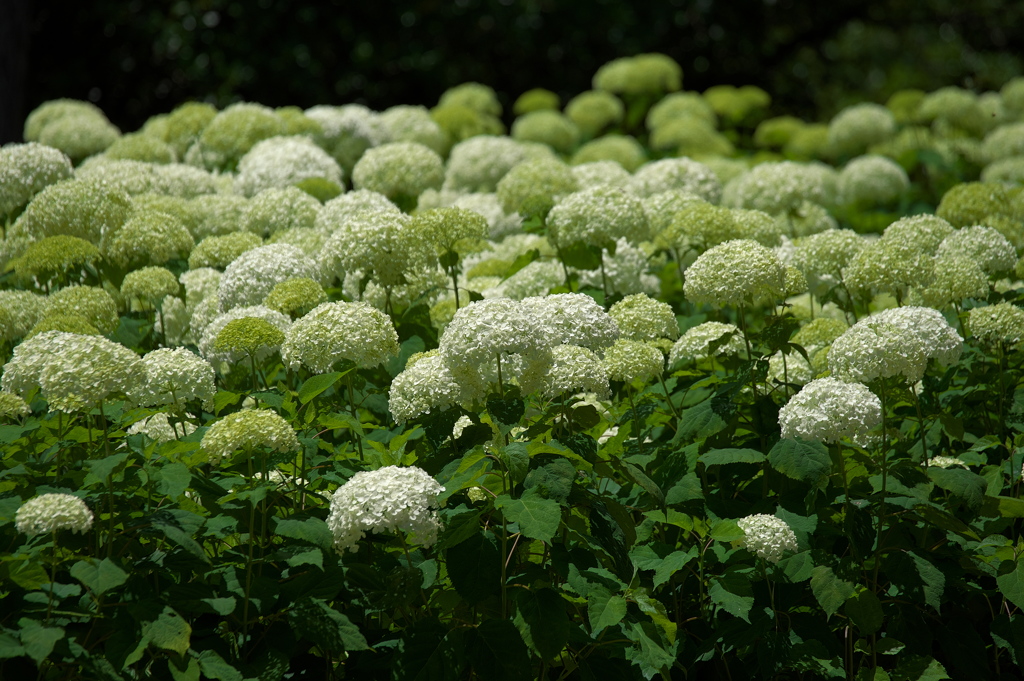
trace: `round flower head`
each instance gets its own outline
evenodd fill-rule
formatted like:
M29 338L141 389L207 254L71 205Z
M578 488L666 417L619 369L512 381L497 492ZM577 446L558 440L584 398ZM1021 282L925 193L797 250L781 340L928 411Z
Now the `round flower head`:
M73 282L81 283L86 273L85 267L102 258L99 249L87 241L70 235L58 235L44 238L28 245L23 254L8 263L7 270L13 269L20 281L33 283L37 288L45 288L47 284L53 284L56 288L61 283Z
M513 300L522 300L529 297L541 296L547 294L553 287L563 285L565 281L564 271L558 262L537 260L530 263L497 285L485 291L487 298L509 298Z
M216 352L240 354L253 358L258 354L265 356L272 353L279 348L285 337L283 332L269 321L256 317L244 317L229 321L219 332L214 340L213 348Z
M910 189L910 182L906 173L900 165L883 156L872 155L858 157L849 162L840 173L838 179L838 190L840 203L850 206L862 207L887 206L894 204Z
M603 362L610 379L629 383L636 382L646 383L662 374L664 367L664 355L660 349L649 343L633 340L619 339L616 343L606 350L604 354Z
M197 197L190 201L189 205L194 215L194 223L191 228L196 241L201 241L210 236L230 234L238 230L243 223L250 201L244 197L231 194L211 194Z
M783 438L795 438L832 443L844 438L856 439L866 434L881 422L881 401L867 387L859 383L849 383L832 378L820 378L807 383L779 412L779 422Z
M606 185L621 187L626 187L631 183L632 175L616 161L607 160L605 161L598 161L572 166L571 171L579 189L586 189L597 186ZM650 212L647 213L650 219Z
M258 142L240 159L235 185L236 193L251 197L268 188L282 188L297 184L308 178L322 178L341 186L343 180L343 171L336 161L324 150L305 137L275 137Z
M398 337L390 318L382 312L365 303L328 302L320 305L298 320L287 330L281 350L283 360L291 367L305 366L313 373L328 373L338 360L349 360L361 369L379 365L398 352Z
M439 354L435 350L415 362L410 362L406 367L392 382L389 392L389 409L394 420L400 424L422 415L431 413L433 409L444 410L466 400L467 397L481 397L465 394L464 389L447 368Z
M90 156L104 151L114 143L120 135L120 131L101 114L100 116L65 116L45 126L40 133L38 141L44 145L56 148L65 153L72 161L77 163Z
M498 182L496 194L505 212L530 216L534 215L543 216L547 214L556 202L576 191L578 186L572 170L568 165L557 159L536 159L518 164L513 168Z
M513 112L517 115L522 115L533 111L548 110L557 110L560 106L560 99L557 94L548 90L541 88L533 88L520 95L513 104Z
M647 53L615 59L601 66L593 77L593 85L595 89L609 91L627 96L648 95L659 95L680 90L682 82L682 70L678 63L666 55L658 53Z
M652 149L667 152L674 152L675 155L705 158L714 156L718 157L729 156L735 154L735 147L726 136L716 130L713 125L700 118L690 115L684 115L652 129L649 138L649 143Z
M647 129L653 129L658 128L671 121L683 116L691 116L699 119L715 128L718 124L718 117L711 105L700 95L695 92L676 92L666 96L652 106L647 115L645 122Z
M81 535L91 529L94 515L82 499L69 494L55 493L48 493L37 496L21 505L15 515L16 527L18 531L30 536L55 532L62 529L68 529Z
M412 542L428 548L436 542L441 525L435 509L439 506L438 496L444 489L429 474L417 467L404 468L389 466L378 470L357 472L332 495L327 523L334 537L334 546L339 554L358 551L358 541L368 533L405 532L410 534Z
M771 98L766 91L751 85L737 87L730 85L716 85L704 91L703 97L711 106L714 111L728 123L735 125L757 117L764 110L771 104Z
M608 127L622 121L625 114L625 107L621 100L611 93L600 90L590 90L575 96L566 104L565 111L566 116L574 122L584 137L591 138L596 137Z
M500 116L502 112L502 107L494 90L486 85L474 82L466 82L447 89L439 99L438 106L455 105L464 106L478 112L495 116Z
M271 244L245 252L229 265L220 281L218 293L221 309L227 311L239 307L257 305L263 301L276 284L294 278L302 277L320 279L320 271L316 263L297 247L286 244Z
M669 367L673 366L680 362L698 361L713 356L717 357L738 355L744 351L744 345L740 329L732 324L709 321L690 328L674 343L669 355Z
M889 323L915 336L929 359L934 359L946 366L954 364L959 360L963 347L963 339L949 324L941 313L931 308L915 306L907 306L885 310L873 316L881 323Z
M122 190L105 186L96 182L76 180L66 180L49 185L35 196L7 232L7 238L23 237L33 241L49 236L64 234L78 237L95 244L100 244L102 238L120 228L132 213L131 198Z
M600 186L570 194L552 209L548 216L548 223L553 240L563 247L578 244L605 246L623 237L633 244L648 240L650 236L647 218L640 200L622 189L609 186Z
M543 380L542 394L550 400L565 394L586 393L594 393L598 399L605 399L609 396L608 372L599 357L589 349L574 345L560 345L553 348L551 364Z
M488 227L483 217L471 211L459 208L438 208L422 212L413 217L410 226L411 231L428 240L440 254L470 249L479 251L479 248L473 248L474 244L484 239L487 235Z
M799 548L795 534L786 522L774 516L763 514L755 514L738 520L737 524L744 533L744 546L760 558L776 564L787 553L797 552Z
M48 302L48 298L29 291L6 290L0 292L0 339L11 341L23 337L45 315Z
M824 231L799 239L796 244L793 262L809 279L820 281L832 286L836 285L841 278L841 270L865 245L864 238L851 230L832 229Z
M326 151L337 160L346 173L350 173L355 164L367 149L389 141L388 131L378 114L362 105L352 104L338 107L323 105L314 106L304 112L306 117L320 124L322 132L322 143Z
M188 258L189 268L193 270L208 268L224 269L244 253L264 245L262 239L251 232L239 231L222 235L206 237L194 248Z
M246 307L239 307L217 315L207 323L197 325L197 317L203 307L196 308L191 324L193 334L199 336L198 348L201 355L214 366L219 366L219 362L235 363L248 358L244 351L230 351L217 349L217 341L221 333L230 322L247 318L257 318L268 322L280 332L285 333L291 324L291 320L283 314L261 305ZM251 344L245 340L246 334L238 335L234 333L224 339L223 343L227 343L232 337L231 343L240 347ZM255 353L255 360L259 361L278 350L278 345L272 345ZM265 328L259 336L264 338L268 335ZM242 332L244 328L235 331Z
M197 142L189 149L185 156L186 162L212 170L234 170L242 157L260 141L283 134L285 130L284 121L269 108L258 104L241 102L232 105L217 113L202 130Z
M131 133L123 136L116 140L105 151L104 156L111 159L122 160L135 160L149 163L162 164L174 162L176 157L172 148L162 140L152 135L144 133Z
M690 247L687 234L676 227L675 217L678 213L692 204L706 204L703 199L685 190L673 190L652 195L643 199L644 209L648 216L649 224L652 233L658 246L664 248L676 248L685 250Z
M450 143L441 127L430 117L430 113L425 107L419 106L400 105L388 108L379 115L379 120L386 128L392 141L397 142L414 142L424 145L442 156L446 154Z
M832 168L820 163L805 164L788 161L770 163L763 163L730 181L723 190L722 204L731 207L757 209L773 215L797 211L805 201L827 207L835 204L837 174Z
M83 316L77 314L57 313L45 315L24 337L27 339L49 331L59 331L77 334L98 336L102 334Z
M251 199L246 208L241 229L262 237L266 237L288 229L313 227L321 208L321 203L300 188L291 187L273 187L262 190Z
M883 142L893 136L896 130L896 123L892 113L882 105L866 103L848 107L835 116L829 124L829 143L836 155L849 156L862 153L871 145Z
M716 206L701 200L687 202L679 206L668 225L658 236L658 243L683 252L692 249L702 252L716 245L739 237L734 214L730 209Z
M944 194L935 214L955 227L967 227L971 225L983 224L988 216L1003 214L1009 205L1011 196L1006 187L997 183L968 182L955 185ZM1020 125L1023 133L1024 124Z
M301 316L321 304L327 302L327 296L320 284L310 278L294 278L276 284L263 302L265 306L273 310L295 317Z
M549 345L575 345L598 351L613 344L620 337L620 330L615 320L590 296L577 293L566 293L552 295L526 298L521 301L522 309L530 316L538 320L546 333Z
M745 305L772 304L785 293L786 268L771 250L751 240L732 240L714 247L699 256L687 271L684 287L686 298L695 303L710 303L720 305Z
M931 282L935 260L912 243L883 238L865 245L842 270L842 278L850 294L869 300L878 293L888 293L901 301L909 288Z
M212 424L202 438L201 448L213 458L222 460L230 457L238 450L252 451L257 448L264 447L276 452L296 452L301 446L291 426L279 414L267 409L243 409L219 420Z
M647 156L643 146L634 137L615 134L610 134L590 141L580 147L570 160L571 165L578 165L602 161L612 161L616 162L629 172L633 172L647 161Z
M989 132L985 137L982 144L982 153L989 162L997 161L1014 156L1024 155L1024 122L1017 121L1000 126Z
M72 176L73 168L70 159L57 149L33 142L22 144L12 144L0 148L0 216L13 216L29 203L32 198L46 187Z
M762 148L782 148L799 131L805 127L806 123L801 119L791 116L780 116L761 121L754 132L753 141L756 146Z
M516 301L504 297L474 302L458 310L440 338L439 351L447 366L457 374L459 369L474 369L495 364L496 360L506 355L520 354L529 361L546 352L548 345L546 332L540 321Z
M29 141L38 141L43 128L61 118L77 116L90 116L100 118L104 117L102 110L94 104L85 101L62 98L44 102L29 113L24 126L24 138Z
M930 306L940 309L951 303L960 304L965 298L986 299L989 291L989 279L977 261L968 255L951 252L935 259L933 280L920 291L923 299Z
M580 136L580 130L571 119L557 111L545 110L531 112L518 117L513 123L510 133L512 138L521 141L536 142L548 145L560 153L569 153L578 143Z
M178 280L172 272L162 267L145 267L128 273L122 282L121 291L122 296L127 300L136 299L140 301L147 307L153 307L167 296L177 296L180 288Z
M991 275L1005 273L1013 269L1017 259L1015 249L1005 237L993 228L975 225L955 231L945 238L938 248L938 255L963 254L975 260L985 272Z
M139 210L104 242L104 252L109 259L125 268L146 264L161 265L170 261L188 257L195 245L194 239L183 222L174 216L150 210Z
M445 189L467 192L494 192L499 182L514 166L528 159L528 152L522 144L509 138L484 135L479 135L460 142L453 147L450 154L443 184Z
M116 302L103 288L83 286L71 286L53 293L49 296L46 314L50 315L63 313L68 314L78 314L84 317L103 334L111 334L116 330L119 324L119 319Z
M216 391L214 369L208 362L187 349L159 349L146 354L141 361L144 376L128 396L130 401L136 405L145 407L169 405L173 411L181 413L189 401L198 401L207 409L212 408L214 395Z
M171 423L166 413L161 412L139 421L128 428L127 435L143 434L159 443L166 442L177 439L183 435L189 435L198 428L194 424L185 422L175 425Z
M509 235L522 233L522 217L517 213L507 214L496 194L474 193L461 195L454 199L453 206L475 212L485 218L488 224L490 239L499 240Z
M30 408L23 398L12 393L4 392L0 392L0 420L7 421L13 418L27 416L30 412Z
M209 298L216 300L222 273L209 267L204 267L183 272L179 279L185 290L185 297L187 306L192 309L204 299Z
M326 202L317 216L314 226L319 229L332 233L342 227L345 221L361 213L381 213L402 214L401 210L384 195L370 190L363 189L348 192Z
M991 346L1004 345L1008 347L1018 345L1024 338L1024 309L1007 302L1001 302L994 305L972 308L968 314L968 327L972 335L986 345Z
M156 166L153 168L154 182L154 189L158 188L162 194L172 197L178 197L189 199L202 195L210 195L219 191L215 176L201 169L179 163Z
M646 197L672 190L683 190L694 194L711 203L716 204L722 199L722 188L717 176L705 165L688 158L674 158L650 162L636 170L633 177L633 188L639 196Z
M134 390L142 374L141 362L134 352L123 346L98 336L48 332L37 337L47 337L52 345L51 354L39 373L39 385L51 408L69 413L95 408L105 400L125 396Z
M393 200L412 201L428 188L439 189L445 177L444 162L438 154L427 147L416 143L399 142L382 145L368 150L356 164L351 175L355 189L367 189L378 192Z
M658 301L644 294L636 294L624 298L612 306L608 313L618 327L622 338L637 341L652 341L664 338L674 340L679 337L679 327L674 313L668 304Z
M345 273L361 272L372 277L380 286L393 287L406 283L406 277L413 272L425 269L435 262L436 256L432 245L413 231L410 217L401 213L377 211L356 213L341 221L326 244L320 257L321 266L324 272L340 276Z
M791 342L802 346L806 349L828 345L845 332L849 327L844 321L825 317L819 317L802 326L791 338Z
M609 254L609 247L602 248L602 258L603 272L601 267L590 270L579 270L579 279L580 285L599 289L603 287L609 294L618 294L626 296L638 294L657 295L660 291L660 279L649 271L651 263L647 252L641 248L632 244L621 236L614 245L614 255Z

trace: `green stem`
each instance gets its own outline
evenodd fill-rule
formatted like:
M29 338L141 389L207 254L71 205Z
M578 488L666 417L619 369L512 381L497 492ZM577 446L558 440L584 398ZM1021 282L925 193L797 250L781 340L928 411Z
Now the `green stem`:
M347 373L348 392L350 411L355 422L359 422L359 418L354 399L354 389L352 372ZM361 436L358 432L354 432L356 439L360 462L365 461Z
M888 450L886 383L883 379L880 394L882 421L882 439L880 449L880 453L882 472L881 490L874 556L874 564L873 575L874 589L877 595L879 589L878 576L880 567L881 547L882 537L886 513L887 477L888 471L887 458Z

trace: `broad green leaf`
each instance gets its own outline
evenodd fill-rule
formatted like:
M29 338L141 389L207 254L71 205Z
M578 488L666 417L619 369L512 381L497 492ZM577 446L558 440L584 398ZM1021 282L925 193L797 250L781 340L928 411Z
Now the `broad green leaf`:
M810 585L813 594L825 612L829 617L837 612L844 603L855 594L855 588L853 584L841 579L835 575L831 568L826 566L817 566L812 571Z
M982 514L987 517L1024 518L1024 500L1012 497L996 496L986 496L983 503Z
M227 407L238 403L242 396L241 394L224 390L219 390L214 397L214 414L218 414Z
M466 664L466 648L464 639L465 629L460 628L448 629L435 619L420 620L404 630L392 668L393 681L429 681L463 678Z
M155 621L143 623L142 628L143 637L147 638L153 646L185 655L189 648L192 630L189 624L171 608L165 606L162 612Z
M789 555L779 561L777 565L779 570L781 570L789 582L796 583L802 582L810 579L813 573L814 563L809 551L804 551L799 553Z
M665 503L669 505L680 504L697 499L704 499L704 494L700 479L696 472L691 471L677 480L667 491L665 497Z
M635 622L623 628L624 632L634 645L625 650L625 657L632 661L634 665L638 666L643 677L649 679L660 673L667 679L667 670L671 668L676 659L674 652L674 646L669 646L669 651L663 646L664 642L656 626L650 622Z
M943 681L951 678L941 663L931 657L919 656L907 656L900 661L892 675L892 681Z
M178 659L168 657L167 660L169 670L174 681L200 681L201 673L200 661L196 658L189 657Z
M126 582L129 575L120 568L107 557L100 561L93 559L86 559L76 562L71 568L70 572L73 577L81 582L97 596Z
M560 457L528 472L523 483L524 490L533 490L541 497L554 500L560 504L566 504L576 476L576 469L569 460Z
M981 539L975 530L954 516L938 508L924 504L918 504L913 507L915 512L924 520L942 529L953 532L961 536L974 541L981 541Z
M209 678L219 681L242 681L244 676L234 667L224 660L218 653L213 650L205 650L200 653L198 659L202 673Z
M311 517L303 520L287 519L278 520L274 530L277 535L303 541L318 547L326 551L331 551L333 544L333 535L325 522L319 518Z
M945 574L923 556L911 551L909 555L912 560L923 585L922 589L925 602L937 611L940 609L946 581Z
M890 677L887 671L879 667L871 668L863 667L857 672L856 681L891 681Z
M19 622L21 629L20 635L21 645L24 649L26 654L39 664L50 655L56 643L65 637L65 629L58 627L47 627L34 620L27 618L22 618Z
M866 636L875 633L881 628L883 621L883 614L880 601L874 593L866 588L860 587L854 597L848 599L845 604L845 612L857 627L861 634Z
M715 522L712 526L710 532L710 536L717 541L726 542L738 541L744 539L745 534L735 520L723 519Z
M618 624L625 617L627 610L627 602L622 596L612 593L603 586L595 586L590 589L587 597L588 603L588 617L592 632L592 636L596 637L606 627Z
M476 510L447 517L444 522L444 528L434 549L438 551L452 547L465 540L477 533L479 529L479 520L483 511Z
M293 554L286 560L287 564L292 567L309 564L323 569L323 552L317 548Z
M674 643L677 635L678 626L669 616L668 611L664 604L657 600L648 596L645 589L641 589L633 591L633 598L641 612L649 616L651 620L661 631L664 635L667 642Z
M507 469L514 485L524 481L528 474L530 462L530 457L525 443L518 442L514 442L500 449L499 453L499 457L502 463ZM488 438L491 432L488 428Z
M521 254L514 260L509 268L505 272L503 276L503 280L508 278L540 257L540 253L538 249L531 249L525 253Z
M16 637L4 632L0 632L0 660L23 656L27 654L25 648L21 645Z
M50 582L50 577L44 565L32 557L23 555L5 562L10 580L27 591L33 591Z
M700 456L699 459L705 466L720 465L725 465L735 463L762 463L765 459L765 454L752 449L728 449L717 449L711 450Z
M84 480L84 485L89 486L98 483L104 485L116 469L123 467L130 452L120 452L100 459L89 461L85 464L89 471Z
M735 406L726 397L713 397L685 410L681 414L677 433L677 437L685 441L698 440L703 440L725 429L728 424L727 419L731 418L735 410Z
M236 609L238 601L235 597L228 596L219 598L209 598L201 599L201 601L210 607L213 611L219 615L224 616L230 615Z
M936 467L929 467L927 471L928 475L936 485L963 499L972 508L979 508L982 504L987 486L986 479L970 471L957 467L945 469Z
M782 439L769 451L768 460L772 467L790 478L807 483L814 487L823 487L826 482L831 471L831 460L827 449L822 443L791 439Z
M165 495L175 500L184 493L191 481L191 473L183 463L164 463L158 470L153 479L157 482L156 491L160 494Z
M519 499L514 499L506 495L501 495L494 500L495 507L501 510L506 519L519 524L520 530L524 536L546 542L550 541L557 531L561 520L561 508L555 500L542 498L537 494L532 494L528 492Z
M529 652L512 622L500 619L488 619L466 634L466 646L469 658L477 678L492 681L530 681L532 677Z
M677 572L697 556L697 547L692 547L687 551L671 551L666 547L656 547L649 545L635 546L630 550L630 557L636 567L641 570L654 570L653 585L655 589L669 580L673 574Z
M542 588L532 591L520 592L516 600L518 606L514 622L524 642L544 659L551 660L558 656L569 638L570 624L566 609L566 602L557 592L550 588Z
M996 578L997 587L1004 597L1019 608L1024 608L1024 563L1018 561L1011 572L1000 575Z
M288 613L288 621L298 635L316 644L326 651L337 654L347 651L368 650L369 646L357 627L344 615L330 607L321 599L305 597L295 603Z
M748 578L736 571L728 570L721 575L712 578L708 593L714 603L729 613L749 623L749 613L754 603L753 588Z
M306 380L299 389L298 396L300 403L304 405L333 386L346 372L330 372L332 373L321 374L313 376Z
M624 462L624 467L627 474L642 488L650 495L655 504L662 507L664 504L664 494L658 485L641 469L637 466L628 462Z
M593 270L599 268L602 262L602 253L599 247L586 244L582 242L578 242L568 247L561 249L560 254L562 260L565 265L569 267L581 270Z

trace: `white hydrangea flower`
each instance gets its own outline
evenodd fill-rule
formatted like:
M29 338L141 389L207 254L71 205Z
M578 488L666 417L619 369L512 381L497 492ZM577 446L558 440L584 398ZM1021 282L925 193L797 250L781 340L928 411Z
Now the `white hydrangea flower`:
M839 172L838 183L839 199L841 203L852 206L885 206L897 202L910 188L910 181L905 170L891 159L876 155L859 156L851 161Z
M723 189L722 204L729 207L757 209L773 215L797 211L805 201L827 208L834 205L837 191L837 172L823 163L800 163L789 161L760 163L749 171L731 180Z
M308 278L321 282L321 272L317 264L300 249L288 244L271 244L245 252L229 265L220 280L218 294L221 309L226 312L239 307L260 305L276 284L294 278Z
M858 383L849 383L832 378L821 378L809 382L781 408L778 416L783 438L796 438L832 443L844 438L858 439L882 422L881 401L865 386Z
M673 366L682 361L697 361L710 357L712 354L717 357L738 355L744 352L745 347L740 329L732 324L710 321L690 328L674 343L669 355L669 367ZM712 342L721 344L712 352L711 347Z
M127 429L127 435L144 434L159 443L167 442L192 433L197 430L197 426L186 421L176 426L171 424L166 413L161 412L139 421ZM175 428L181 428L183 433L177 432Z
M617 342L605 351L603 362L610 379L630 383L636 381L645 383L661 375L664 369L664 356L661 350L653 345L645 342L620 338Z
M279 414L267 409L244 409L227 416L212 424L202 438L201 448L216 459L226 459L239 450L250 450L260 447L265 447L277 452L296 452L301 446L291 426Z
M465 387L456 380L435 349L414 363L410 362L406 367L392 382L389 392L389 409L395 421L400 424L418 416L431 413L433 409L444 410L464 401L469 397L483 397L466 394Z
M744 546L760 558L776 564L788 552L797 552L799 548L795 534L786 522L774 516L766 514L755 514L738 520L737 524L744 533Z
M645 294L635 294L624 298L613 305L608 313L617 325L623 339L639 341L652 341L664 338L674 340L679 337L679 328L677 319L671 307L666 303L656 300Z
M347 273L362 272L371 275L378 284L385 287L394 287L405 283L407 275L431 267L436 260L436 254L431 244L413 231L410 217L400 212L382 211L358 211L341 218L339 222L332 223L332 235L326 243L320 256L320 264L325 273L337 276ZM325 208L321 215L334 215Z
M548 224L552 240L565 247L577 244L605 246L623 237L632 244L650 239L647 215L640 199L621 188L606 185L602 185L570 194L558 203L548 214Z
M621 187L629 187L633 176L622 165L615 161L606 160L579 164L572 167L572 173L577 183L582 190L596 186L607 185Z
M941 313L931 308L914 306L905 306L884 310L873 317L880 322L889 323L915 336L929 359L934 359L946 366L954 364L959 360L963 347L963 339L956 330L952 328Z
M421 144L413 142L392 142L368 149L356 163L352 173L353 186L357 189L367 189L378 192L393 200L402 197L416 198L427 189L439 189L445 177L444 162L436 152Z
M83 534L92 528L93 514L84 501L74 495L59 493L48 493L37 496L21 505L15 515L16 527L18 531L30 536L49 533L62 529L69 529L74 532Z
M926 463L921 465L926 465L929 467L936 467L945 469L956 466L967 469L968 465L963 461L957 457L941 456L935 456L928 459Z
M444 189L468 192L495 192L498 183L512 167L528 159L530 155L526 146L510 138L486 135L477 135L458 143L451 149L443 185Z
M19 396L12 393L4 392L0 392L0 420L7 420L13 417L20 417L28 415L31 411L27 403Z
M545 353L548 347L547 337L541 323L516 301L504 297L474 302L458 310L440 338L439 351L446 364L454 370L465 367L476 367L493 365L498 357L516 354L532 357Z
M397 333L390 318L382 312L365 303L327 302L318 306L296 321L286 330L284 343L280 346L282 358L292 369L304 365L314 373L328 373L338 360L347 359L362 369L377 366L398 353L399 349Z
M976 225L955 231L945 238L937 249L940 257L949 254L962 254L972 258L990 275L1007 272L1013 269L1017 261L1016 251L1011 243L999 232L991 227Z
M552 361L544 380L543 395L550 400L567 393L594 393L598 399L606 399L610 394L608 372L599 357L590 349L574 345L558 345L552 349Z
M214 345L219 334L229 322L248 317L253 317L265 320L286 334L292 322L288 316L262 305L256 305L248 307L237 307L229 311L217 315L210 321L204 324L197 317L208 301L204 301L193 315L192 324L193 334L199 335L198 347L200 355L216 367L221 362L234 363L246 358L245 353L216 351ZM259 351L255 357L258 362L277 351L277 347ZM200 325L201 331L197 330Z
M645 197L674 190L682 190L692 193L713 204L718 204L722 197L722 186L714 172L707 166L691 159L683 157L664 159L647 163L637 169L632 178L632 186L637 195Z
M546 296L524 298L521 303L523 309L540 322L545 331L550 345L577 345L597 351L612 345L620 336L620 330L614 319L590 296L577 293L565 293Z
M235 192L251 198L267 188L285 188L310 178L322 178L341 186L343 182L343 171L336 161L326 152L307 138L299 136L287 137L274 137L258 142L242 157L238 165L238 173L235 179Z
M607 248L602 249L603 275L601 268L579 272L579 285L606 289L609 294L633 295L638 294L656 295L660 293L661 285L660 279L655 275L650 273L650 259L646 251L630 243L625 237L620 237L616 243L614 256L610 254Z
M48 298L29 291L6 290L0 292L0 339L8 341L24 337L42 318L45 314L48 302Z
M1007 302L970 309L968 317L968 326L971 335L987 345L994 346L1001 343L1010 346L1018 345L1024 338L1024 309Z
M521 300L531 297L544 296L551 288L565 284L564 270L559 262L547 260L535 260L524 267L497 285L484 292L484 298L509 298L515 300Z
M773 303L785 294L786 269L773 251L752 240L732 240L718 245L702 253L686 272L684 291L687 299L695 303L710 303L718 305L752 305Z
M327 523L334 537L334 545L339 554L358 551L358 543L367 533L398 532L410 533L412 542L428 547L435 543L441 524L436 512L438 496L445 489L422 469L415 467L404 468L389 466L378 470L357 472L332 495Z
M184 348L166 349L151 351L142 358L144 377L127 397L137 406L157 406L170 405L173 411L181 412L189 401L197 400L207 409L211 409L216 391L215 372L209 362Z

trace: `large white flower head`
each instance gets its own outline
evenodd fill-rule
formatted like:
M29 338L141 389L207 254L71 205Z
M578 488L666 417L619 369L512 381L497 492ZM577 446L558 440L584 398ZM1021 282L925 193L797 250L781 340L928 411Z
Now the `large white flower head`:
M187 435L197 430L197 426L186 421L176 425L171 423L167 413L161 412L137 422L128 428L127 435L143 434L159 443L171 441L176 439L183 435ZM178 432L179 427L182 432Z
M801 270L809 280L835 285L841 277L842 268L866 245L865 239L852 230L831 229L798 239L792 263Z
M847 266L842 269L842 279L851 294L869 300L878 293L887 293L901 300L910 287L926 285L933 279L934 259L912 243L883 238L867 245L855 254Z
M443 410L467 400L467 397L482 397L467 394L466 387L456 380L445 364L437 351L433 350L413 362L411 358L404 371L393 379L389 392L389 409L396 423L403 423L418 416L431 413L434 409Z
M334 545L339 554L358 551L357 543L368 533L397 532L409 533L413 542L428 548L435 543L441 524L435 509L439 507L438 496L445 489L422 469L415 467L404 468L389 466L378 470L357 472L332 495L327 523L334 537Z
M440 338L439 351L446 364L456 373L462 368L477 368L494 365L498 358L517 354L529 361L547 352L549 346L548 337L541 322L516 301L504 297L474 302L458 310Z
M832 378L820 378L807 383L779 412L779 422L783 438L796 438L832 443L844 438L856 439L866 434L881 422L881 401L867 387L859 383L850 383Z
M399 212L377 211L353 213L336 225L332 235L325 245L320 260L324 272L338 276L344 273L361 272L371 275L378 284L385 287L398 286L406 282L406 276L413 272L425 269L436 261L436 255L433 246L413 230L410 217Z
M992 227L976 225L955 231L945 238L937 249L940 257L949 254L964 254L974 259L988 275L1004 273L1013 269L1017 260L1016 251L1006 237Z
M193 333L199 335L198 347L200 355L216 367L221 362L235 363L248 358L242 351L221 351L214 348L221 331L231 322L249 317L261 319L268 322L282 332L286 333L291 324L290 318L277 311L262 305L246 307L238 307L227 312L218 314L208 323L197 318L198 314L204 312L202 305L197 309L192 320ZM254 356L257 363L280 348L276 346L261 350Z
M837 172L830 167L820 163L805 164L789 161L763 163L730 181L723 190L722 204L730 207L756 209L772 214L796 212L805 201L828 208L835 203L837 179Z
M424 145L413 142L395 142L369 149L357 162L352 172L353 185L357 189L367 189L378 192L393 200L403 200L414 199L427 189L439 189L444 181L445 170L443 161L437 153Z
M529 157L529 152L524 145L510 138L485 135L478 135L457 143L450 151L443 188L468 192L495 192L498 183L511 168Z
M305 111L306 116L320 124L323 131L325 148L341 165L347 171L351 171L354 165L367 149L384 143L390 140L388 129L377 113L362 105L350 104L338 107L325 105L315 106Z
M0 292L0 339L8 341L24 337L39 321L45 314L48 302L47 298L38 294L28 291L7 290Z
M915 306L906 306L882 311L873 317L879 322L889 323L917 338L927 358L936 360L946 366L954 364L959 360L963 347L963 338L953 329L940 312L932 308Z
M576 165L572 167L572 173L578 185L582 189L603 185L609 185L623 187L630 185L632 175L622 165L615 161L605 160Z
M939 246L944 239L954 232L954 228L950 223L938 216L925 214L901 218L884 229L882 239L911 244L920 250L934 256Z
M968 320L969 333L986 345L995 346L1002 344L1013 346L1019 344L1024 338L1024 309L1007 302L1001 302L997 304L974 308L969 311Z
M92 528L93 514L84 501L74 495L59 493L48 493L37 496L21 505L15 515L16 529L30 536L49 533L64 529L83 534Z
M699 256L686 272L684 291L687 299L695 303L710 303L720 305L752 305L773 303L785 294L786 268L773 251L752 240L732 240L714 247Z
M885 107L874 103L862 103L842 109L829 123L828 134L829 145L837 155L846 156L862 153L871 145L884 142L896 133L896 122L892 112Z
M799 548L795 534L785 521L774 516L766 514L755 514L738 520L737 524L744 533L744 546L759 557L773 563L777 563L787 553L797 552Z
M30 142L23 144L11 144L0 149L0 215L12 215L26 205L33 197L47 186L71 177L73 173L73 167L69 158L59 150L36 142Z
M502 297L518 300L544 295L552 288L565 283L564 270L558 262L550 260L535 260L489 290L481 291L486 298L497 298Z
M646 383L660 376L664 369L664 355L659 348L650 343L621 338L604 352L603 362L610 379L629 383L636 382Z
M202 438L201 448L211 456L217 459L226 459L239 450L250 451L259 447L265 447L276 452L288 452L297 451L301 446L291 426L279 414L267 409L244 409L227 416L212 424Z
M842 204L860 207L887 206L896 203L910 188L910 180L902 167L890 159L883 156L869 155L858 157L849 162L839 174L838 183L839 200Z
M960 304L965 298L986 299L989 291L989 278L975 259L962 253L947 253L935 259L933 278L929 285L921 290L923 300L929 305L940 309L951 303Z
M287 329L281 349L282 358L292 369L304 364L312 373L328 373L339 360L349 360L361 369L379 365L399 352L398 335L389 316L365 303L328 302L320 305L296 321Z
M638 341L653 341L664 338L674 340L679 337L678 322L670 306L645 294L635 294L624 298L613 305L608 313L620 330L622 338Z
M288 244L271 244L245 252L229 265L220 280L218 292L221 310L228 311L239 307L260 305L276 284L289 279L306 277L318 281L322 278L317 264L300 249Z
M732 324L710 321L690 328L674 343L669 355L669 366L671 367L680 362L698 361L710 357L736 356L744 351L744 344L742 334L739 328Z
M169 405L173 411L181 413L189 401L198 401L207 409L212 408L214 396L216 392L215 379L215 372L210 363L185 348L169 349L164 348L153 351L145 355L141 360L144 377L129 395L130 401L139 406L158 406Z
M386 128L392 141L399 142L416 142L428 147L440 155L444 155L447 151L450 143L445 133L437 123L432 119L428 110L422 106L398 105L389 108L379 114L379 120Z
M273 137L257 143L240 159L235 185L236 192L251 198L267 188L285 188L310 178L322 178L341 186L343 180L343 170L329 154L306 137L297 136L293 137Z
M681 190L692 193L711 203L717 204L722 199L722 186L714 172L703 164L686 157L665 159L650 162L638 168L634 174L632 183L634 191L642 198L673 190Z
M560 345L552 348L552 362L543 380L542 394L547 398L552 399L565 394L592 393L599 399L606 399L610 393L608 372L599 357L590 349L574 345Z
M576 345L598 351L613 344L620 334L620 330L615 320L590 296L577 293L564 293L551 295L526 298L520 303L525 312L540 322L547 336L549 345Z
M308 193L294 186L271 187L258 192L247 205L241 229L262 237L266 237L289 229L314 227L321 208L320 202Z
M605 246L622 238L634 244L650 239L647 216L640 199L621 188L604 185L570 194L551 210L548 216L548 223L553 240L563 247L578 244Z

